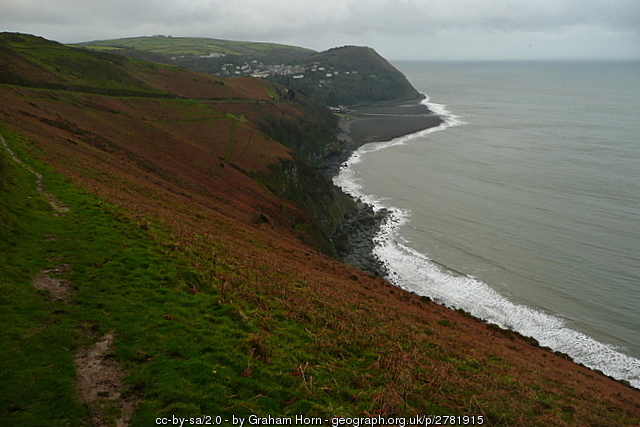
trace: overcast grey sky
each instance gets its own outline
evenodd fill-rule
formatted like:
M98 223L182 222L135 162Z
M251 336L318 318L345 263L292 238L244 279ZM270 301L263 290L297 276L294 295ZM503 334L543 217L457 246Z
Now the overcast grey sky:
M640 0L303 0L0 0L0 30L28 33L67 43L103 39L147 35L197 36L237 40L266 41L297 45L319 50L350 44L371 46L388 59L464 60L493 59L640 59Z

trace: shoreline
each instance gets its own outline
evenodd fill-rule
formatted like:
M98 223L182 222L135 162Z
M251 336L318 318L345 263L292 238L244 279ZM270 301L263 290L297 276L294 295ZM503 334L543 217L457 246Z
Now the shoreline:
M368 143L391 141L396 138L408 135L441 125L445 121L423 103L424 97L415 99L372 104L342 109L339 123L340 131L337 136L341 147L340 151L325 159L324 173L331 181L337 175L343 165L357 149ZM358 198L354 198L357 204L356 213L346 216L343 227L331 238L337 239L339 235L346 235L348 241L342 244L338 255L342 261L375 276L387 277L389 273L384 263L374 255L375 239L383 223L389 217L389 212L384 209L376 211L373 206L364 202Z
M343 163L361 146L368 143L390 141L396 138L438 126L444 122L442 118L431 110L423 103L424 97L413 99L346 107L340 111L339 130L337 137L341 147L340 151L325 158L325 174L332 179L339 171Z
M331 178L338 174L343 163L362 145L372 142L383 142L438 126L444 122L441 117L430 111L426 105L420 104L425 110L422 114L414 114L410 107L376 105L355 108L348 110L349 116L341 118L339 139L350 145L353 150L343 150L344 159L334 168ZM364 202L359 197L348 194L358 202L358 214L348 218L348 221L358 224L355 230L347 231L355 243L347 256L341 256L341 260L357 268L389 280L390 273L385 263L374 254L375 240L385 220L389 218L391 212L385 209L376 211L373 206ZM563 351L541 344L539 338L529 337L510 327L501 326L491 321L475 315L461 308L453 308L445 303L429 297L421 297L455 311L460 312L507 334L512 334L528 342L533 345L588 369L634 390L640 390L628 380L612 376L595 367L586 365ZM402 114L400 108L406 108L411 114ZM422 123L430 124L424 127L417 127ZM442 264L445 269L459 273ZM412 290L400 287L408 292L417 293ZM414 127L403 127L407 123Z

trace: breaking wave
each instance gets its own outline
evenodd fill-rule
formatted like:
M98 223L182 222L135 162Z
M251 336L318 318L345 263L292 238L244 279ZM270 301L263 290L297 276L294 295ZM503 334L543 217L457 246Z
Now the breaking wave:
M397 286L420 295L427 296L435 301L451 308L462 309L476 317L535 339L543 346L568 355L575 361L617 379L626 381L635 388L640 388L640 361L622 353L614 346L603 344L588 336L568 327L565 320L553 314L513 302L497 292L488 284L474 277L453 271L437 263L410 247L409 243L399 233L400 228L409 221L411 212L388 205L387 201L372 195L363 193L361 182L351 166L361 162L368 153L403 144L417 137L423 137L450 127L465 124L461 118L450 113L444 105L431 103L427 97L423 102L433 111L443 117L443 123L439 126L384 142L367 144L354 152L334 178L334 183L352 196L372 205L376 211L384 209L389 213L375 240L374 254L385 264L389 272L389 280Z

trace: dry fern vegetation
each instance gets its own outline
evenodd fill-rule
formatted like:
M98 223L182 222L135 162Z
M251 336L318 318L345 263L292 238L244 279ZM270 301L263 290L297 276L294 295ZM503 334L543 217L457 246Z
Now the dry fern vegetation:
M0 325L0 425L154 425L156 417L223 416L350 416L481 415L485 425L639 425L640 392L539 347L524 338L406 292L334 259L316 220L304 208L295 186L300 156L266 133L264 129L319 129L311 105L291 97L284 88L253 79L224 80L179 69L70 48L29 36L4 33L0 38L0 136ZM44 188L68 209L58 212L37 187L35 172L41 174ZM291 190L287 199L278 184Z

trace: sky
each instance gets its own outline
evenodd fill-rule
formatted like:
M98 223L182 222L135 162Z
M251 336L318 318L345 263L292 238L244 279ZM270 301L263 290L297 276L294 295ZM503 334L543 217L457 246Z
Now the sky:
M270 0L0 0L0 30L33 34L64 43L149 35L194 36L235 40L273 42L306 47L320 51L343 45L370 46L389 60L460 60L627 59L640 60L640 0Z

